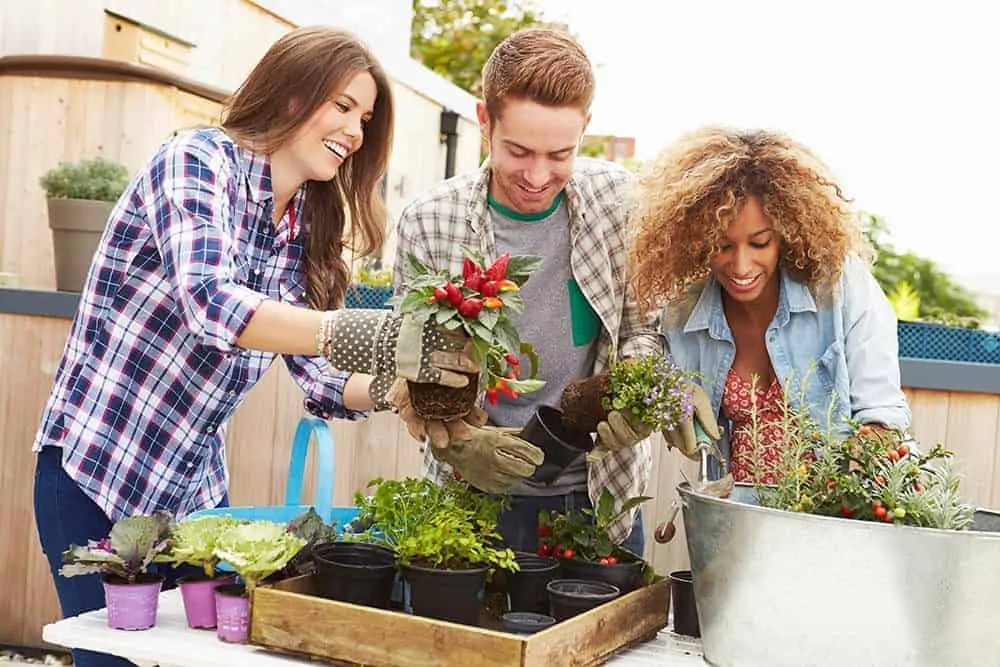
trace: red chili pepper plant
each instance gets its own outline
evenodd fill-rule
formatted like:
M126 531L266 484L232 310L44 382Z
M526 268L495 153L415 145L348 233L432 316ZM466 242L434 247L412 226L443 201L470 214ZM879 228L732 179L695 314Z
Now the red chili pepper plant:
M870 521L934 528L959 530L971 527L975 507L962 501L959 492L960 477L953 468L952 453L939 444L924 453L916 452L916 445L897 430L849 421L846 436L843 429L819 426L800 405L802 401L791 401L787 389L782 402L779 438L765 442L754 405L751 409L751 426L747 429L752 445L746 454L748 470L762 505L783 510ZM771 457L764 454L769 448L777 448Z
M389 301L400 306L401 310L425 319L432 318L440 327L456 336L458 344L463 344L465 335L471 340L474 357L483 365L477 381L471 381L468 388L454 389L423 383L409 383L411 403L418 415L426 419L455 419L465 416L473 407L480 391L485 391L486 400L495 404L501 394L513 399L543 388L544 382L536 379L537 359L530 344L523 342L509 316L510 312L521 313L525 305L519 289L541 263L542 257L504 254L488 265L479 251L463 247L464 258L461 275L451 275L446 271L435 271L409 253L404 268L407 291ZM530 371L522 378L522 354L529 361Z

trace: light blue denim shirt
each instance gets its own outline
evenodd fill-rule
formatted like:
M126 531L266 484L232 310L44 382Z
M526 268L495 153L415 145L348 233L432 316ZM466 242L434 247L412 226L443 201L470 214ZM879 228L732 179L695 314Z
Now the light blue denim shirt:
M806 376L804 399L813 418L822 428L828 425L842 436L848 429L844 419L852 418L864 423L878 423L905 430L909 428L911 414L900 385L896 318L890 304L866 265L858 258L846 261L839 284L828 303L818 303L809 288L782 271L778 309L766 332L766 347L777 378L789 391L792 404L801 407L802 378ZM713 278L706 285L682 328L665 308L661 321L671 354L683 370L698 372L722 426L729 427L720 415L725 380L735 357L735 344L724 312L721 287ZM721 448L725 456L729 456L728 437L724 437ZM832 420L826 416L832 400Z

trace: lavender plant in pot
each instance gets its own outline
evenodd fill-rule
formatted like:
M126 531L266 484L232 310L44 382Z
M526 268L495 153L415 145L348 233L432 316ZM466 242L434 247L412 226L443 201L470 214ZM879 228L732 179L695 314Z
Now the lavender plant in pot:
M155 625L159 594L164 580L161 575L148 572L148 567L158 555L168 549L174 524L170 513L160 511L148 516L142 515L119 520L113 526L108 537L98 541L89 541L86 546L71 545L62 555L61 575L67 577L95 574L101 574L105 592L109 628L125 630L145 630Z
M252 521L230 527L218 536L214 554L222 561L231 565L244 583L219 586L215 590L217 614L217 635L223 641L233 643L246 643L248 636L250 612L253 591L259 583L269 576L285 567L306 544L305 540L288 531L284 524L267 521Z
M176 566L185 565L201 569L200 573L183 576L179 581L188 626L192 628L216 628L215 590L217 586L235 583L235 575L215 570L220 560L215 553L217 539L222 533L240 522L227 515L211 515L179 522L174 530L169 549L164 553L157 556L155 560Z

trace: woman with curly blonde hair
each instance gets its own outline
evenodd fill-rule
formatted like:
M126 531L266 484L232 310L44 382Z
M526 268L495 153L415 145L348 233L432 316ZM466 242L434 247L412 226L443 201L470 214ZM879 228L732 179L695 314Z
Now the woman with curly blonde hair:
M807 148L781 133L712 127L689 134L661 154L639 182L633 216L632 285L642 311L663 307L661 322L672 355L685 371L697 371L727 434L720 445L738 482L749 478L748 432L754 405L765 445L781 443L781 407L785 390L794 405L798 400L817 422L846 433L848 418L880 428L905 430L911 414L900 386L896 317L865 261L869 253L850 203L823 163ZM774 460L777 448L768 445L764 456Z

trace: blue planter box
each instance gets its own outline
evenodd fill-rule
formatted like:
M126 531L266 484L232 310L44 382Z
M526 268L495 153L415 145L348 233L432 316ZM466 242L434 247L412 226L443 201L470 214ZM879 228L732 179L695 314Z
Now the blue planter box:
M356 284L352 284L348 286L345 296L345 308L354 309L391 309L385 303L393 294L393 289L390 287L373 287L365 285Z
M898 322L899 356L907 358L989 364L1000 364L1000 333L922 322Z

